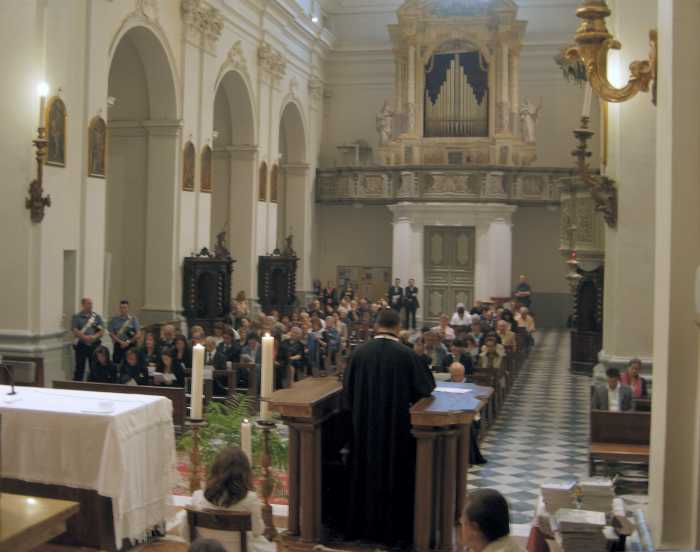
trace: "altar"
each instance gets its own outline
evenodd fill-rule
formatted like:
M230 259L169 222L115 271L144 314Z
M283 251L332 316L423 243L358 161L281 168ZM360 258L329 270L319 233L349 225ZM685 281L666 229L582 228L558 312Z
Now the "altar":
M68 523L68 533L82 544L110 550L121 549L122 539L141 540L152 528L165 521L175 463L175 450L171 400L160 397L22 387L12 396L8 395L9 387L0 385L0 412L2 423L2 492L81 501L81 512Z

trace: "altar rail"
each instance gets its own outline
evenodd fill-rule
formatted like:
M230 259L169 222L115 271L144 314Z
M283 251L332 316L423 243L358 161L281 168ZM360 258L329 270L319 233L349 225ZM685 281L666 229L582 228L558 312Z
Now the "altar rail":
M402 202L497 202L517 205L550 204L556 205L560 203L560 184L563 179L570 179L575 176L573 168L544 168L501 166L481 166L472 168L461 166L441 166L343 167L317 170L316 199L318 203L327 204L357 203L362 204L390 204Z

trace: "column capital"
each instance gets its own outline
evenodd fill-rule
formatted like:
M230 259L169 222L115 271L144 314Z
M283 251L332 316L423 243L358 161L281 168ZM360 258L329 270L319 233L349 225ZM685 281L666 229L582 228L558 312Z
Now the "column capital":
M178 135L183 127L183 123L182 119L174 119L170 120L144 120L141 124L146 130L149 136L174 136Z

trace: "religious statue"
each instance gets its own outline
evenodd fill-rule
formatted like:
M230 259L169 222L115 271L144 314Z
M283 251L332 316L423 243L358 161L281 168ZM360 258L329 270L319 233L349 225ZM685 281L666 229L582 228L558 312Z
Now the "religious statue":
M392 137L393 117L394 113L389 104L389 100L385 100L383 106L376 116L376 129L379 135L379 145L385 145L389 143Z
M215 245L215 249L214 254L215 258L223 259L227 259L231 257L230 251L227 248L225 243L226 237L226 232L227 231L223 230L217 234L217 241Z
M291 234L285 238L285 245L283 251L283 255L289 257L296 257L296 253L293 248L293 235Z
M543 107L541 100L539 105L535 105L531 100L526 100L526 102L521 105L520 112L522 139L525 143L532 144L536 143L536 137L535 126Z

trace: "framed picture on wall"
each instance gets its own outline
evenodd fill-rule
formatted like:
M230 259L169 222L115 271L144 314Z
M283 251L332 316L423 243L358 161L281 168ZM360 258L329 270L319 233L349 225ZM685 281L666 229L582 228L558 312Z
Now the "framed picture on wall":
M195 149L192 142L188 141L184 147L183 158L183 180L182 187L183 191L194 191L195 179Z
M46 116L45 126L47 130L48 148L46 163L49 165L65 167L66 163L66 129L67 111L64 102L58 97L54 96L49 101L46 111Z
M106 172L106 124L100 115L94 117L90 122L88 132L88 176L92 177L105 178Z
M259 188L258 201L263 202L267 201L267 164L263 161L260 166L259 175Z
M203 193L212 193L212 181L211 177L212 169L212 151L210 145L205 145L201 154L201 177L200 188Z

